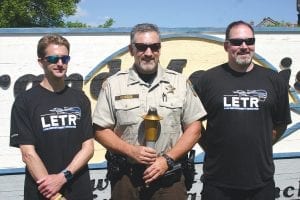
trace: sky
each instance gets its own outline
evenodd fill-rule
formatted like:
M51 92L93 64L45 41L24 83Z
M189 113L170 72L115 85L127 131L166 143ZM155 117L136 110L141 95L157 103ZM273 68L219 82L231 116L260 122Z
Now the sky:
M161 27L171 28L188 27L226 27L230 22L238 20L243 20L247 22L254 22L255 25L262 21L265 17L269 17L276 21L283 22L297 23L298 19L297 15L298 13L296 4L297 0L148 0L150 1L134 0L81 0L77 7L77 11L76 15L67 19L69 21L77 21L85 23L94 27L104 23L107 19L112 18L115 22L112 27L114 28L123 27L131 27L136 24L146 22L153 23Z

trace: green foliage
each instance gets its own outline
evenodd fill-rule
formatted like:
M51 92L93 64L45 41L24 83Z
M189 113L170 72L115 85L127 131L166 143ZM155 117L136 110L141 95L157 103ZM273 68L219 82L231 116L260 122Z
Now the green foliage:
M76 12L76 5L81 0L0 0L0 27L6 27L4 28L15 27L64 27L65 25L63 18L72 15Z
M81 22L76 21L74 22L69 21L65 23L65 27L68 28L90 28L91 26Z
M92 26L85 23L79 22L77 21L73 22L69 21L65 23L64 27L69 28L92 28ZM108 28L112 26L115 22L112 18L110 18L103 23L105 24L99 25L98 24L98 28Z
M278 23L277 26L278 27L289 27L293 26L293 24L289 22L282 21Z
M104 24L97 26L100 28L108 28L112 26L115 22L112 18L110 18L107 20L106 21Z
M266 24L265 27L293 27L293 24L288 22L280 21L282 22L278 22L274 24Z
M76 21L74 22L65 22L64 19L76 13L76 4L80 2L80 0L0 0L0 28L30 27L55 27L78 28L90 28L91 26L81 22ZM103 25L99 25L98 27L105 28L111 27L115 21L110 17Z

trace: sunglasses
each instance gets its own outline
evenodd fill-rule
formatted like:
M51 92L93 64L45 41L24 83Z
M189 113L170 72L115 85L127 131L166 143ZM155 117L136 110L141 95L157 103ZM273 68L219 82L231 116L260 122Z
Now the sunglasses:
M142 43L133 43L133 44L138 51L144 52L149 48L152 50L150 51L155 51L155 52L159 51L161 47L161 43L146 44Z
M46 61L50 63L55 64L61 59L61 60L63 64L68 64L68 63L70 60L70 56L68 55L60 56L62 57L55 55L51 55L53 56L49 56L45 57Z
M231 45L235 46L239 46L243 44L245 42L246 45L254 45L255 43L255 38L251 38L241 39L237 38L235 39L228 39L228 41L229 41Z

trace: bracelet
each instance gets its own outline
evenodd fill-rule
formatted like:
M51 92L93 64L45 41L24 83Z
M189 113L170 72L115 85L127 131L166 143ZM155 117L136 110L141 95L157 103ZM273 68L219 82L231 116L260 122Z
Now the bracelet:
M162 158L163 156L166 160L168 166L168 170L174 169L173 168L175 164L174 158L173 160L170 156L169 156L166 154L162 154Z
M64 175L68 183L69 182L70 182L73 177L73 175L70 171L65 169L65 170L62 171L62 172Z

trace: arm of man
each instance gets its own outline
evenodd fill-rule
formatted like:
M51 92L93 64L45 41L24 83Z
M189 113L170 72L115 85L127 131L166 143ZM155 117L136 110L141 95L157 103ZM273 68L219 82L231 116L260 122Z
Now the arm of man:
M291 116L289 103L289 99L287 83L281 76L277 74L279 77L276 83L278 83L277 87L275 87L276 89L276 94L278 94L278 98L276 108L277 112L272 116L275 123L272 132L273 145L274 144L279 141L281 137L287 128L287 125L291 123Z
M203 124L203 120L201 123L201 130L200 134L201 136L199 140L198 139L198 143L205 153L206 149L207 151L207 146L206 137L207 137L205 132L206 130Z
M55 195L62 187L67 181L63 173L61 171L60 173L47 175L42 178L38 180L39 187L38 188L41 193L46 197L49 198ZM76 174L77 171L81 169L84 165L86 165L93 155L94 151L94 146L93 139L91 138L82 143L82 147L81 149L75 156L71 162L66 168L66 170L69 170L72 174Z
M26 165L29 172L35 181L37 182L47 176L48 176L48 172L44 164L37 153L36 154L35 147L32 145L20 145L21 155L22 153L22 159L23 161ZM54 197L59 194L57 194L58 189L56 192L52 192L55 194L49 196L49 199L51 196ZM44 193L47 195L48 195L48 193Z
M181 158L190 150L191 150L198 141L201 135L201 122L197 120L193 122L185 127L184 128L184 132L175 145L167 154L170 157L175 161ZM149 167L145 170L144 175L144 179L146 184L148 184L160 177L160 176L164 175L168 168L167 162L165 158L161 156L157 158L155 162Z
M91 138L82 143L82 147L81 149L75 156L71 162L67 167L66 169L70 171L71 171L72 174L76 174L76 172L82 168L82 167L88 163L88 162L92 157L94 153L94 147L93 138Z
M277 142L278 142L281 137L285 131L287 127L287 125L278 125L274 127L272 133L273 145Z
M196 143L197 143L201 136L201 122L197 120L198 121L195 121L185 127L184 128L184 132L177 142L176 144L167 154L176 161L177 160L181 158L189 151L193 148Z
M94 124L95 130L95 139L107 149L115 153L124 155L134 159L137 163L148 165L152 164L155 160L157 155L155 150L149 147L133 145L128 143L123 140L118 136L109 128L104 128Z
M23 161L26 165L29 172L35 181L37 181L48 175L47 169L37 153L36 154L35 147L32 145L20 145L21 155L22 153L22 159Z

